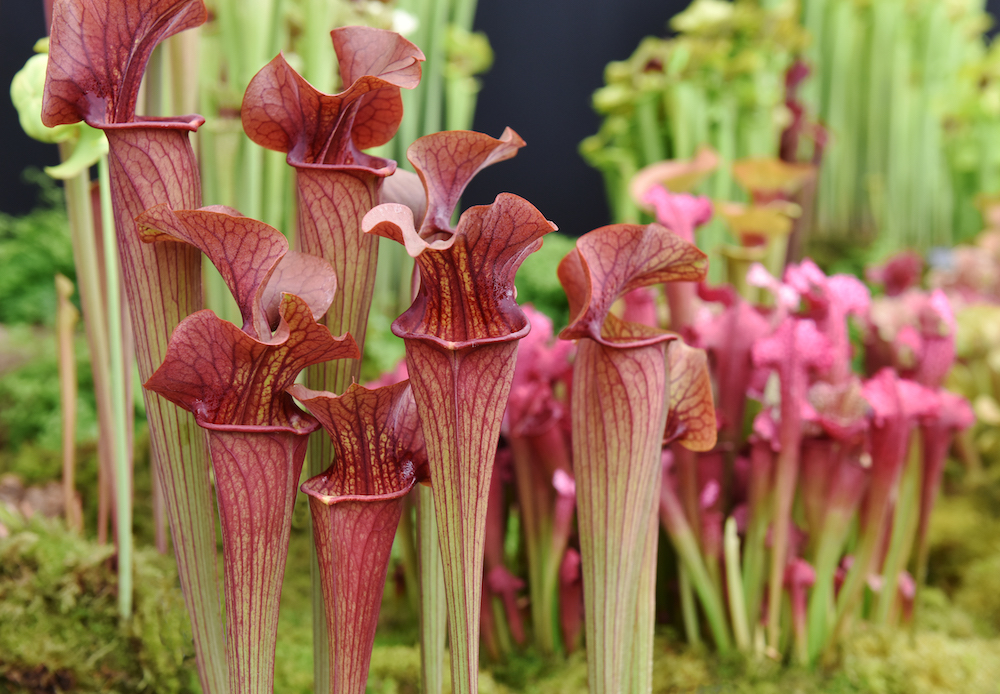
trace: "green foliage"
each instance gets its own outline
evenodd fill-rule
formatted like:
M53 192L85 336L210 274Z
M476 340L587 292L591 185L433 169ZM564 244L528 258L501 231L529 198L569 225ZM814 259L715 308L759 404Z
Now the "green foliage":
M548 234L543 239L543 245L540 250L530 255L523 263L516 277L517 302L522 305L530 304L551 318L556 332L569 323L569 309L567 300L556 273L559 262L575 247L576 239L557 232Z
M1000 519L997 515L997 484L995 479L992 484L983 486L974 494L940 499L935 511L931 531L931 550L927 580L952 596L957 607L969 617L969 626L973 633L991 636L1000 636L1000 556Z
M639 221L641 215L628 190L629 181L640 168L662 160L692 157L701 145L712 145L725 164L697 190L718 200L738 200L742 196L729 173L728 163L746 156L775 156L787 115L784 105L784 74L808 39L798 22L795 2L697 0L672 20L670 25L678 33L672 38L646 37L627 60L609 63L605 71L606 85L593 94L593 107L603 118L599 132L580 144L581 155L604 176L613 222ZM716 222L699 234L703 249L711 253L722 238L722 225Z
M41 520L24 521L0 509L0 521L11 534L0 542L0 649L0 691L38 691L57 691L186 693L197 691L190 628L172 560L149 549L140 550L135 557L136 587L134 619L127 623L119 622L116 605L116 575L110 560L114 547L99 546L68 532L60 522Z
M0 213L0 289L0 324L53 324L56 310L55 273L61 273L73 280L75 273L68 223L62 200L62 191L40 172L27 172L27 176L42 188L41 205L30 214L20 217L14 217Z
M59 451L61 444L61 419L58 368L54 334L20 329L13 332L10 342L18 342L22 347L27 345L34 358L20 367L5 373L0 372L0 449L15 451L29 441L44 450ZM75 342L78 393L77 402L77 441L91 441L97 436L97 420L94 387L85 340L81 336Z

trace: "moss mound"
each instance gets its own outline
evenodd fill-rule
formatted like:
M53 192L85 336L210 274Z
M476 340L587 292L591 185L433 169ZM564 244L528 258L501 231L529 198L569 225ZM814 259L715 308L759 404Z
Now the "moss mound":
M116 575L113 565L114 547L98 545L69 533L61 523L36 517L29 522L0 508L0 523L7 530L0 542L0 692L131 692L184 693L198 690L189 622L178 584L172 557L162 557L150 548L140 549L135 554L135 618L124 624L117 617Z

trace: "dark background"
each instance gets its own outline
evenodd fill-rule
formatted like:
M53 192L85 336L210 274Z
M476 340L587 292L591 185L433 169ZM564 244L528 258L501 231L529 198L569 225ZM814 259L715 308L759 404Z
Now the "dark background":
M487 169L472 182L464 199L465 205L490 203L498 192L508 191L524 196L567 234L578 235L610 221L600 174L585 163L576 150L581 140L597 131L600 122L590 105L591 93L603 84L603 68L609 61L627 58L645 35L666 35L668 18L688 5L690 0L479 0L475 29L486 32L495 52L495 63L483 79L473 128L497 137L509 125L528 143L515 159ZM25 167L57 164L56 146L34 142L22 133L7 93L0 95L0 132L4 132L0 161L0 211L12 214L28 212L35 203L37 189L21 179ZM13 76L31 54L32 44L45 33L41 0L5 0L0 13L0 85L7 89ZM995 15L1000 11L1000 0L988 0L987 9Z

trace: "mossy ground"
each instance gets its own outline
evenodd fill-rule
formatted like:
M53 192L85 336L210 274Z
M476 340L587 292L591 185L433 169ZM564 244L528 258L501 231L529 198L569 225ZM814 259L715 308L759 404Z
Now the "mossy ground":
M185 694L198 691L189 628L171 556L160 556L147 545L136 554L136 617L126 625L117 620L112 550L67 532L59 520L26 520L0 509L8 536L0 540L0 692L158 692ZM827 671L805 671L765 661L720 657L688 648L665 634L658 638L653 691L755 694L789 693L878 694L997 693L1000 687L1000 524L989 491L943 498L934 524L931 579L936 585L923 591L914 630L857 629L843 645L837 666ZM306 507L302 503L296 511L279 627L275 692L295 694L312 692L311 618L309 611L308 540ZM367 690L373 694L416 694L419 690L419 652L415 645L416 625L404 595L390 579ZM528 651L485 666L480 684L482 693L579 694L586 692L586 665L582 654L549 662Z

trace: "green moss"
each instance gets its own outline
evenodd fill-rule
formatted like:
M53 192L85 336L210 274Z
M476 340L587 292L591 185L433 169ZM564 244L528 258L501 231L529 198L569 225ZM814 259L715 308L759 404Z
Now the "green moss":
M944 591L972 624L975 633L985 636L1000 636L1000 518L996 517L995 492L990 488L960 496L947 496L940 499L935 509L930 534L931 548L928 571L928 582Z
M28 523L0 509L0 520L10 533L0 544L0 684L10 691L46 691L45 686L59 686L62 690L96 692L194 692L196 687L190 628L172 560L145 547L135 554L135 616L127 623L120 623L116 613L116 577L112 565L113 547L97 545L70 533L58 522L34 519Z
M855 687L854 691L876 694L933 694L949 692L978 693L995 693L1000 679L1000 639L955 638L939 632L923 631L908 633L904 631L872 628L857 632L845 644L842 676Z

